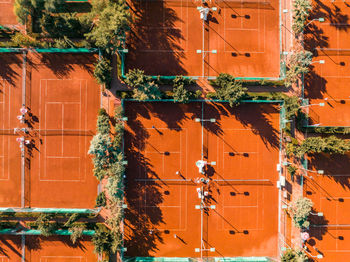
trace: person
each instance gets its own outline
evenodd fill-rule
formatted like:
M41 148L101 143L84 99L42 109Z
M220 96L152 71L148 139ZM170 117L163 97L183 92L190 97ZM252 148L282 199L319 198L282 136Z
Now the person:
M207 7L200 7L199 10L200 14L200 18L205 21L207 21L207 17L209 13L210 9Z
M206 166L207 162L202 160L198 160L196 163L196 165L199 169L199 173L204 174L205 174L204 167Z

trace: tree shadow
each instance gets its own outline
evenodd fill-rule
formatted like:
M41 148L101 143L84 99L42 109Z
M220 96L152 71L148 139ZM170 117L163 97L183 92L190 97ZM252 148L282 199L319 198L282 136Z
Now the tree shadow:
M33 53L33 58L29 57L27 61L30 66L35 69L38 70L39 65L43 65L47 67L59 78L65 77L69 75L76 70L76 66L86 71L91 75L93 75L94 65L97 61L97 57L93 54L72 54L68 53L63 55L59 53Z
M131 0L129 5L134 18L132 29L127 39L127 42L129 51L126 62L126 68L131 69L136 68L144 70L146 74L153 75L185 75L186 71L183 67L182 61L185 57L185 53L180 43L184 38L180 28L175 24L182 23L175 8L168 7L166 1L147 1Z
M19 81L22 74L22 65L23 61L21 55L17 54L1 54L0 57L0 65L1 63L0 72L0 81L3 79L7 82L12 86L16 86L16 82L18 82ZM1 81L0 84L0 92L4 92L2 90Z
M245 128L250 128L254 134L259 135L265 145L275 148L279 148L279 134L278 130L274 127L272 122L268 116L275 113L278 114L278 110L276 105L266 104L257 104L245 103L234 107L230 107L228 103L215 103L211 104L206 104L206 106L211 108L210 111L210 116L220 120L222 116L233 116L242 123ZM224 133L219 123L215 126L209 125L209 130L215 134L220 136Z
M6 235L4 236L0 236L0 256L4 256L10 259L10 258L14 259L14 257L11 257L9 251L10 251L15 254L18 258L18 259L22 257L22 255L20 251L21 247L21 237L19 236L14 236Z
M87 236L84 236L76 241L77 242L73 244L69 236L65 236L53 235L55 236L50 236L46 237L42 236L26 236L26 248L30 251L40 250L40 249L44 248L45 244L45 242L58 242L62 243L66 246L84 251L88 250L85 246L84 242L89 241L91 241L91 237Z
M310 154L309 157L308 168L312 170L324 170L324 176L327 176L331 180L341 185L344 190L350 190L350 176L348 168L350 164L350 154L343 155L339 154L335 154L329 155L331 154L318 153L320 154Z
M151 253L157 250L157 242L162 242L162 232L158 229L160 225L164 223L162 211L159 206L163 201L162 185L154 181L148 179L156 179L160 177L154 172L152 164L148 158L143 153L145 146L145 142L149 135L147 130L137 118L137 114L139 113L139 109L144 110L141 115L148 116L147 108L134 103L131 103L126 106L126 114L128 117L128 129L124 131L125 152L128 163L126 171L127 176L126 181L125 198L129 207L125 211L125 215L124 226L127 233L125 235L124 244L127 248L126 255L131 257L140 256L151 257Z
M326 2L326 3L319 0L316 0L312 2L314 3L312 11L310 14L309 19L311 22L311 19L324 18L328 21L329 21L330 25L335 27L339 30L348 31L349 26L348 21L349 23L349 18L347 14L342 13L341 7L337 6L337 4L332 2ZM328 3L329 5L325 4Z

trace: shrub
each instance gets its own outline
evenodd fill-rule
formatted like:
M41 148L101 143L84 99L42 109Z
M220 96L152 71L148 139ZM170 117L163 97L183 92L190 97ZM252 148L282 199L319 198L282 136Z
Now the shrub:
M190 100L192 95L190 91L189 91L183 86L177 86L179 87L174 87L173 91L174 95L173 93L174 98L174 102L183 103L188 103Z
M246 94L247 88L243 87L241 82L239 82L235 81L234 77L228 74L225 74L221 73L217 78L215 81L215 85L220 87L216 89L216 95L217 99L228 101L231 107L232 107L239 104L240 100L244 98L247 94L247 92Z
M35 222L35 226L36 225L38 230L40 230L42 235L44 236L48 236L53 235L55 231L57 228L57 223L53 222L51 222L52 216L53 215L47 214L42 214L44 213L40 214Z
M73 223L79 220L80 216L80 214L78 213L73 213L69 218L65 224L64 223L64 227L71 227Z
M32 47L36 47L40 46L40 43L38 41L31 37L27 35L25 35L19 32L18 32L11 36L12 45L14 46L21 47L27 47L25 48Z
M310 223L308 220L310 213L312 209L313 203L310 199L303 197L299 198L299 199L292 203L291 207L290 207L289 211L293 219L294 225L299 228L303 229L307 229L309 227Z
M289 249L283 253L281 257L281 262L304 262L308 261L308 258L305 253L301 250L300 250Z
M100 227L96 230L96 231L92 238L92 241L94 245L94 252L100 255L104 254L109 254L113 252L112 247L114 240L112 235L111 232L107 231L107 230Z
M104 192L100 192L97 197L95 202L96 202L95 208L96 207L105 207L107 203L107 200Z
M292 28L295 34L300 34L304 29L306 21L312 8L311 1L309 0L294 0L293 3L293 23Z
M220 73L219 75L214 82L215 85L219 87L223 87L231 85L235 81L234 77L228 74L224 73Z
M297 170L297 168L295 166L291 165L290 164L287 168L287 170L291 177L293 177L295 174Z
M74 225L70 228L69 229L70 234L71 232L70 238L73 244L75 244L77 240L81 238L83 235L83 231L85 230L85 226L83 224L79 224L79 225L76 224Z
M125 82L131 87L133 88L133 98L140 101L149 100L157 100L162 98L162 94L157 84L153 81L151 77L144 75L144 71L137 69L133 69L135 70L130 70L126 76Z

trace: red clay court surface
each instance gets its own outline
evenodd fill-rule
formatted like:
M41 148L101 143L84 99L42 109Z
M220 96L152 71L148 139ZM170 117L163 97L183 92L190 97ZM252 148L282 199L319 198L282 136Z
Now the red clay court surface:
M2 104L1 117L7 120L1 123L6 130L1 133L1 159L4 164L2 169L1 176L7 183L1 185L1 206L9 206L20 207L22 198L21 183L21 157L19 144L15 138L23 136L31 143L25 147L25 191L24 198L26 207L87 208L93 208L97 192L97 181L91 172L93 168L90 157L87 153L91 139L95 132L97 111L100 105L100 89L91 74L91 65L96 58L91 55L67 55L63 58L59 55L50 54L44 55L29 53L26 69L26 79L25 102L29 112L26 116L26 123L22 123L16 118L20 113L23 96L20 78L22 70L19 66L14 70L17 74L11 85L5 81L5 87L1 89ZM29 130L26 135L22 132L14 133L13 129L25 127Z
M350 120L348 116L350 109L350 92L348 88L348 84L350 77L348 67L350 63L350 46L349 25L346 20L350 13L349 7L348 3L341 1L314 1L314 13L309 19L322 17L325 18L325 23L313 22L306 31L305 38L306 49L315 53L314 61L324 60L325 64L314 63L312 72L305 77L306 83L305 87L306 97L310 99L310 104L326 103L324 107L317 106L313 106L310 115L311 119L310 124L321 124L321 126L350 126Z
M204 26L197 9L201 5L201 1L191 0L161 1L130 0L133 11L137 19L130 35L127 40L129 52L126 56L126 69L138 68L144 70L146 74L155 75L176 75L203 76L203 69L205 77L217 75L222 72L231 74L238 77L279 77L280 66L279 33L279 2L275 0L268 1L262 0L234 1L212 0L208 7L216 7L218 11L211 11L208 17L208 21ZM203 67L202 62L202 54L198 54L195 50L203 50L208 51L217 50L217 53L206 53Z
M25 236L26 243L25 252L25 261L32 262L93 262L97 261L97 258L93 251L94 246L93 245L89 238L85 237L74 246L69 238L60 236L59 238L53 236L51 237ZM22 247L21 236L0 236L0 262L22 262Z
M16 15L15 15L13 10L14 8L14 4L15 0L0 0L0 25L17 25L18 23L16 19Z
M125 111L128 118L125 137L125 145L128 162L126 198L128 203L125 218L125 244L127 257L199 257L200 254L195 252L195 248L201 248L201 211L195 207L201 204L196 189L203 185L210 194L204 203L208 206L215 205L215 209L207 209L203 216L203 238L206 248L215 247L216 252L212 253L203 252L204 256L216 257L259 256L278 257L278 190L275 185L279 175L275 170L278 162L279 136L279 113L276 106L267 104L245 104L233 109L223 104L199 103L182 104L166 103L148 103L126 102ZM216 118L216 123L205 122L203 130L203 150L204 160L217 163L207 167L206 174L210 181L207 186L193 182L197 178L202 176L194 163L201 158L202 146L202 125L194 119L201 118L202 112L205 119Z
M304 195L312 200L314 204L314 212L323 212L324 216L319 218L314 216L311 218L312 224L310 228L310 234L311 238L308 242L309 249L313 255L317 255L316 248L325 257L316 261L348 261L350 257L350 216L348 211L350 207L350 174L348 168L350 161L350 155L340 156L321 154L319 155L311 156L309 160L309 168L315 170L324 170L325 174L321 175L313 173L308 173L314 179L306 179L304 186Z
M19 148L12 131L10 130L18 125L18 121L16 118L18 110L13 110L13 108L19 109L22 103L21 99L22 59L22 55L6 54L0 54L0 60L2 65L0 69L0 151L0 206L20 206L21 202L21 156Z

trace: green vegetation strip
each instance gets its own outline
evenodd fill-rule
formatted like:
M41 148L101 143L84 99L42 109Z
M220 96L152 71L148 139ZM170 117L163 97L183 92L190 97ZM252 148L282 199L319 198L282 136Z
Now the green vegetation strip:
M42 235L42 232L39 230L30 229L30 230L19 231L16 229L2 229L1 231L0 229L0 234L5 235ZM55 230L52 235L67 235L65 236L73 235L71 234L73 233L68 230ZM93 230L83 230L82 234L85 235L89 236L93 236L95 233L95 231Z

